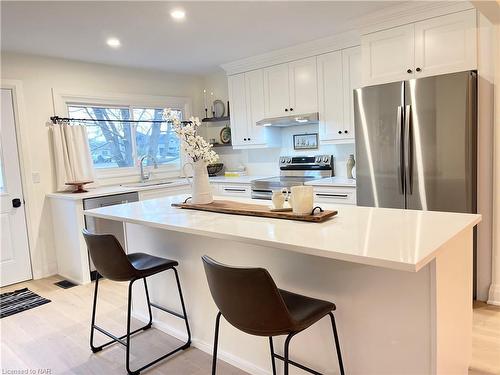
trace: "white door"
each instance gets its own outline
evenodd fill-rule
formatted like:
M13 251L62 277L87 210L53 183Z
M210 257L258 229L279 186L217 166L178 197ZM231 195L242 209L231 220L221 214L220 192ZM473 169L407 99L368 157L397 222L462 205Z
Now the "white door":
M321 141L334 141L343 138L342 130L344 117L343 114L343 95L344 97L343 84L342 53L339 51L329 53L319 56L317 60L318 68L318 88L319 110L319 117L320 121L319 128L319 136Z
M414 78L414 25L410 24L386 30L365 35L361 37L362 57L362 73L364 86L410 79Z
M295 61L289 64L289 77L290 81L289 85L290 89L290 112L300 114L304 114L316 112L318 111L317 83L317 72L316 57L313 57Z
M238 74L228 77L228 88L229 100L231 104L231 119L230 117L232 145L235 146L241 146L248 145L247 126L247 108L246 101L245 78L245 73Z
M246 100L247 104L247 118L248 126L247 131L248 139L247 143L255 145L256 144L264 144L266 143L264 127L256 125L256 122L265 118L264 99L263 69L258 70L255 70L245 73Z
M289 94L290 90L289 83L289 69L288 64L282 64L270 67L264 69L264 88L265 114L266 118L280 117L288 115L290 107L289 102Z
M475 8L467 11L452 14L415 23L415 58L416 78L421 77L474 69L476 69L476 13Z
M344 101L344 119L343 121L344 125L343 134L346 139L354 140L355 136L354 131L354 93L353 91L361 86L361 52L360 47L353 47L342 50L342 54Z
M1 160L0 173L0 195L1 199L0 216L1 237L0 260L0 285L5 286L32 278L24 206L19 160L17 145L13 99L12 91L7 89L1 89L1 129L0 156Z

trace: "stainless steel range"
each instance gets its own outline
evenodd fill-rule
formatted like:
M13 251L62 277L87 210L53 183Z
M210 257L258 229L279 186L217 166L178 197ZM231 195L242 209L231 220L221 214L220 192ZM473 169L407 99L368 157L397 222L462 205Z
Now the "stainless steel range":
M264 199L271 200L273 191L278 190L283 190L290 191L291 186L303 185L308 181L335 176L333 164L334 158L330 155L318 155L316 156L283 156L279 157L280 176L270 178L254 180L251 182L252 198L257 199Z

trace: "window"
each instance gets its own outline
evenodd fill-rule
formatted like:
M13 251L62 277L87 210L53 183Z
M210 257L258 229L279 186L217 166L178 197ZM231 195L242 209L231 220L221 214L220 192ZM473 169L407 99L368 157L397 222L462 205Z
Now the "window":
M102 121L86 122L91 154L95 169L124 168L138 166L140 158L145 155L150 155L154 157L159 165L173 164L179 167L180 157L180 147L179 139L173 131L171 124L164 122L153 123L149 122L135 122L138 121L163 120L163 108L144 108L116 106L69 104L68 109L69 117L73 118L94 119ZM176 110L178 118L182 120L182 110ZM154 164L152 158L147 158L148 165ZM127 120L136 120L128 123Z

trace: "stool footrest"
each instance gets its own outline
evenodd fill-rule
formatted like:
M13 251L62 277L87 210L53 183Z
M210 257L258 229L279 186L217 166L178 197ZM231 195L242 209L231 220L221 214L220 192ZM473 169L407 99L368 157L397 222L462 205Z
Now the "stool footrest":
M323 374L307 367L303 365L292 360L288 359L288 363L294 366L312 374L317 375L323 375ZM276 358L281 360L285 362L285 358L279 354L273 353L272 355Z
M183 315L172 310L166 308L155 303L151 302L150 303L151 306L163 311L170 314L182 319L186 320L187 319Z
M92 348L93 352L96 352L101 350L105 347L111 344L116 342L120 343L126 347L126 343L122 339L126 338L127 334L118 337L114 335L100 327L96 325L93 325L93 328L97 330L103 334L111 338L112 340L104 344L97 347ZM145 326L137 329L129 333L132 335L141 331L151 328L151 324L149 324Z

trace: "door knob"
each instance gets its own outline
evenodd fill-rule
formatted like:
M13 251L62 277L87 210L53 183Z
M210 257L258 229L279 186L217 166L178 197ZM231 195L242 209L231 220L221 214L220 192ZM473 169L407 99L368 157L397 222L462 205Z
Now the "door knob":
M342 130L341 132L339 129L338 134L342 134Z
M416 70L417 72L421 72L421 68L417 67Z
M407 72L408 73L412 73L412 69L408 69Z
M290 108L290 111L293 111L293 108Z
M20 199L18 198L14 198L16 199L12 199L12 206L15 208L17 208L21 206L21 204L22 204Z
M288 110L288 108L285 108L285 112L289 111Z
M346 134L349 132L346 130L343 132Z

